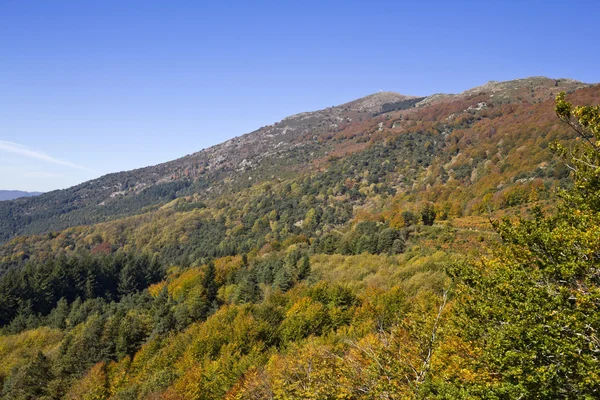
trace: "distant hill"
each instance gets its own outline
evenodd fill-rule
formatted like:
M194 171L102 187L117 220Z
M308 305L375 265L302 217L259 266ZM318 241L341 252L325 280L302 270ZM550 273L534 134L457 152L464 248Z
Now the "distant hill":
M0 201L12 200L23 197L31 197L40 195L43 192L30 192L14 190L0 190Z

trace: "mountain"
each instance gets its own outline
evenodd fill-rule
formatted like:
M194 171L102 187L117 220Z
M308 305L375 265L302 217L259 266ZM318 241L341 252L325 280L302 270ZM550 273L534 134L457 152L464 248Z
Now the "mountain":
M566 79L531 78L489 83L461 93L416 97L381 92L336 107L298 114L211 148L159 165L107 175L68 189L0 203L0 359L0 385L3 398L101 399L116 398L212 399L383 398L598 398L600 280L597 267L600 244L600 155L593 143L600 130L599 107L573 108L568 102L578 105L600 105L600 87Z
M38 233L53 229L60 229L70 226L98 222L116 217L137 213L140 209L190 193L197 192L208 194L247 187L253 182L275 174L279 177L290 176L311 167L311 161L324 156L340 145L322 139L330 132L340 132L368 120L387 106L408 107L414 105L415 98L392 93L378 93L343 105L314 112L303 113L288 117L277 123L170 162L126 172L110 174L68 189L51 192L39 198L28 200L23 199L0 207L0 220L5 222L0 228L0 238L6 239L22 233ZM226 185L214 185L225 181ZM10 228L6 223L11 219Z
M235 192L266 180L283 179L321 170L338 158L366 150L371 145L403 133L431 135L430 143L435 143L435 158L440 160L448 155L447 149L453 146L450 141L463 140L457 136L459 132L469 135L467 128L476 130L485 125L491 129L517 116L521 119L535 119L540 110L548 113L554 96L560 91L572 92L590 86L573 80L537 77L505 82L492 82L456 95L439 94L421 98L386 92L378 93L338 106L317 111L297 114L252 132L170 162L131 171L110 174L68 189L56 191L32 198L26 198L0 204L0 242L19 235L40 233L110 220L143 212L179 197L195 194L208 198ZM465 145L469 148L477 146L480 138ZM508 154L499 152L498 156L502 158Z
M0 190L0 201L12 200L17 199L23 197L29 197L41 195L44 192L30 192L14 190Z

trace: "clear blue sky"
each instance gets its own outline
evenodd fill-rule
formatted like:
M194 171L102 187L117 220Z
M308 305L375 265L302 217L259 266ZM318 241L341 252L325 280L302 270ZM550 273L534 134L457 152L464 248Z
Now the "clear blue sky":
M537 75L572 78L588 82L600 82L600 54L597 48L600 1L296 1L68 1L0 0L0 189L47 190L67 187L106 173L136 168L174 159L282 119L288 115L335 105L381 90L417 95L461 91L491 80L505 80Z

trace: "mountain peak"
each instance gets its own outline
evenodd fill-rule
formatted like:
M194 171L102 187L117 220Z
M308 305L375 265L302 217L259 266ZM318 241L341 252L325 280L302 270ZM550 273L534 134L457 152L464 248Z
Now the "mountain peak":
M395 92L385 92L377 92L352 101L341 105L338 107L345 107L360 111L375 112L379 112L384 104L393 103L400 101L417 98L416 96L403 95Z

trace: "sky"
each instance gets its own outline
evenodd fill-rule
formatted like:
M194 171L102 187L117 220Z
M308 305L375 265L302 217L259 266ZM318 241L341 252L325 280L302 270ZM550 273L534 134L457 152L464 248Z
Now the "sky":
M450 1L232 1L70 1L0 0L0 189L47 191L63 188L109 173L137 168L172 160L278 121L291 114L334 106L381 90L413 95L460 92L493 80L499 81L534 76L575 79L590 83L600 82L600 54L597 50L597 18L600 13L600 1Z

